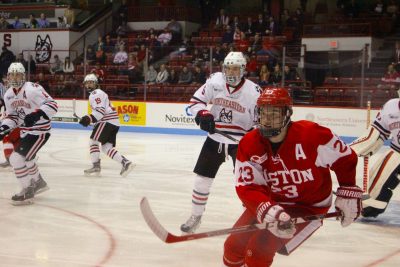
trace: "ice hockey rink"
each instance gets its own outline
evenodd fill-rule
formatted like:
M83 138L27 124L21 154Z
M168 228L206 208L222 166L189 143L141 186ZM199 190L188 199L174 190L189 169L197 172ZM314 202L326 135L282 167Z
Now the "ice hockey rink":
M102 155L102 177L83 177L83 170L90 166L88 139L91 131L54 129L51 139L39 153L38 165L44 178L50 186L50 190L36 197L34 205L17 207L10 204L10 197L21 189L11 170L0 170L0 266L90 266L191 267L220 266L225 236L166 245L154 235L144 221L140 212L139 203L143 195L148 198L155 214L165 228L175 234L180 234L179 226L190 216L193 175L192 171L205 136L193 136L122 132L117 137L117 149L138 165L127 178L119 177L120 165ZM387 212L374 220L357 222L346 228L342 228L339 222L332 219L325 220L323 227L290 256L277 255L273 266L297 267L302 266L329 267L338 266L345 267L400 266L400 190L398 187ZM232 160L223 165L214 183L208 205L199 232L231 227L243 209L235 193L232 178Z

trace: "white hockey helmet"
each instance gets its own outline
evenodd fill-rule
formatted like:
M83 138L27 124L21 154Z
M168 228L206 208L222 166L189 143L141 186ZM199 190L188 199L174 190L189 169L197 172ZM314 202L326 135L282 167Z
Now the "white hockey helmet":
M242 52L230 52L225 58L223 63L223 67L222 71L224 75L227 84L232 85L230 86L235 86L239 84L244 75L247 62L247 61ZM230 68L232 66L239 66L240 71L234 71L234 70Z
M11 63L8 69L7 76L8 85L14 88L19 88L23 86L25 82L25 69L22 63L18 62L13 62L15 63Z
M93 90L97 88L98 86L98 79L96 75L91 73L92 74L87 74L84 79L83 84L84 85L86 89Z

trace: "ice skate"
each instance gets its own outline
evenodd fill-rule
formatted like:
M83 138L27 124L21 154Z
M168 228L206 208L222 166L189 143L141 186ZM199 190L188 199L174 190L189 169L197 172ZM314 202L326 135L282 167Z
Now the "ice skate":
M34 182L33 187L34 185L34 192L36 195L44 192L50 189L49 188L47 185L47 184L42 177L40 173L39 175L39 180Z
M125 158L123 158L122 164L122 168L120 174L122 177L126 177L132 170L136 165L137 164L132 163L132 162Z
M6 159L6 161L2 163L0 163L0 168L6 169L11 168L11 164L10 164L8 159Z
M186 234L194 233L200 225L201 223L201 215L197 216L195 215L191 215L189 219L185 222L187 223L182 224L180 228L183 233Z
M100 159L98 162L93 163L93 167L89 169L84 170L85 177L86 176L99 176L101 171L100 163Z
M362 211L362 213L361 213L363 217L367 218L368 217L376 218L377 216L385 211L385 209L380 209L372 207L365 207Z
M19 193L12 196L12 204L16 206L23 205L29 205L34 203L34 185L32 181L32 184L26 188L22 189L23 190Z

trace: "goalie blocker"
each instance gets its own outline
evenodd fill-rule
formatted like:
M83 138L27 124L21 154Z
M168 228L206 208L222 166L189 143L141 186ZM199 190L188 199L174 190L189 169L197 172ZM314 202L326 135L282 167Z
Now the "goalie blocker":
M393 190L396 188L400 181L400 147L397 138L391 139L391 149L379 156L379 157L370 169L368 189L369 198L363 200L363 208L362 215L365 217L375 217L384 212L393 194ZM370 156L374 154L379 150L390 135L398 137L399 127L392 127L399 124L398 118L399 114L398 109L399 99L392 99L385 104L373 123L363 135L357 139L350 145L357 155L361 157Z

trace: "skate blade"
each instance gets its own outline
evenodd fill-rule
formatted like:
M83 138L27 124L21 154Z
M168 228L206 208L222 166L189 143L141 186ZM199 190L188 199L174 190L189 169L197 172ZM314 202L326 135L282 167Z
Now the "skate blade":
M34 200L32 199L26 199L28 200L20 201L14 201L12 200L11 204L14 206L23 206L30 205L34 204Z
M39 190L35 192L35 195L37 195L49 190L50 189L47 185L46 187L44 187Z
M85 173L83 174L87 177L100 177L101 175L101 173L99 172L95 172L97 173Z
M135 163L131 163L126 171L122 174L120 175L123 177L127 177L127 176L133 169L136 165Z

